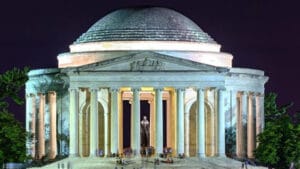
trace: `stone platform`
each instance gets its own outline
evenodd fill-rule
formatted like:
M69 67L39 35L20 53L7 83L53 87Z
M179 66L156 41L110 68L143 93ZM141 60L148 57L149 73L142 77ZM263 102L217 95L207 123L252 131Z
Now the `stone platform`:
M44 169L58 169L58 165L60 165L60 169L67 169L69 165L70 167L69 169L116 169L114 168L123 169L240 169L242 164L241 162L228 158L213 157L200 159L195 157L183 159L174 158L174 164L162 163L158 165L154 165L154 158L149 158L148 160L145 158L128 158L124 159L127 164L123 165L116 164L117 158L68 158L39 168ZM265 169L265 167L253 166L248 166L248 169ZM62 163L65 166L62 168ZM164 158L160 160L165 160ZM38 167L34 167L33 169Z

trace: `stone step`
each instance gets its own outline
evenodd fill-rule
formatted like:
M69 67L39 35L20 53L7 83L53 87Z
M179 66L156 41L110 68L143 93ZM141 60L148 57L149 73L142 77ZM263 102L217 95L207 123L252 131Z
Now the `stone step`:
M242 163L238 161L228 158L221 158L217 157L203 158L200 159L196 157L191 157L193 158L189 158L183 159L173 158L174 164L161 163L155 166L153 162L155 158L149 158L147 162L145 158L124 158L125 162L130 163L122 166L116 164L116 158L67 158L42 167L34 167L30 169L58 169L58 165L60 165L60 169L62 169L62 164L64 165L64 169L115 169L116 167L119 169L122 167L125 169L141 168L146 169L187 169L185 168L192 169L241 169ZM265 169L265 167L253 166L248 166L248 169ZM165 160L164 158L160 160Z

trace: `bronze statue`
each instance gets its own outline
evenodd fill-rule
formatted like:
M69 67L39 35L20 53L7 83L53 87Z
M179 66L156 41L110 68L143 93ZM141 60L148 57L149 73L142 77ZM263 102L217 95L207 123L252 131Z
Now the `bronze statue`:
M141 146L144 147L148 147L149 145L149 121L148 121L146 116L144 116L142 121L141 122Z

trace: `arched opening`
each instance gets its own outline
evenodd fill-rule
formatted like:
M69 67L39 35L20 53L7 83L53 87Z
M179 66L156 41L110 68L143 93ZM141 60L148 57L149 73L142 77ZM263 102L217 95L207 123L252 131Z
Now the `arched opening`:
M196 156L197 154L197 122L197 106L196 102L194 103L193 103L190 109L189 124L189 130L190 128L189 135L189 155L192 156Z
M89 156L90 146L90 114L90 102L86 102L81 111L82 115L81 118L81 156L83 157L87 157ZM98 104L98 149L103 151L104 153L104 109L101 103L99 101Z
M205 151L207 156L213 156L214 154L214 139L214 124L213 119L214 121L214 115L211 108L210 107L206 101L205 103L205 109L204 107L205 115L205 139L206 149ZM189 111L189 155L192 156L197 156L197 130L198 121L197 106L196 102L194 102L191 107Z
M214 118L214 112L213 114L212 110L209 105L208 106L206 102L205 107L205 123L206 121L205 130L205 143L206 151L205 149L206 155L207 156L213 156L214 154L214 140L215 135Z

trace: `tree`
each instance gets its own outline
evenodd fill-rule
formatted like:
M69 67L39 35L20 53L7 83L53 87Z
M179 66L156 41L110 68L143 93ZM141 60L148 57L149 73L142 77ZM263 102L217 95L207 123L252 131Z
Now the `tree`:
M274 167L277 169L287 169L291 162L299 163L300 157L300 125L296 123L293 123L293 118L289 115L287 111L291 104L278 107L276 102L277 94L271 93L265 97L265 115L266 125L264 130L258 137L259 145L255 151L255 156L257 160L264 164L268 166Z
M0 74L0 163L11 162L23 162L26 158L26 148L25 144L27 135L25 130L21 123L15 119L13 113L9 112L9 106L8 102L10 99L15 103L19 105L25 104L23 97L20 97L20 92L23 88L27 80L27 73L29 69L26 66L24 69L20 69L14 68L11 70L9 70L2 74Z

